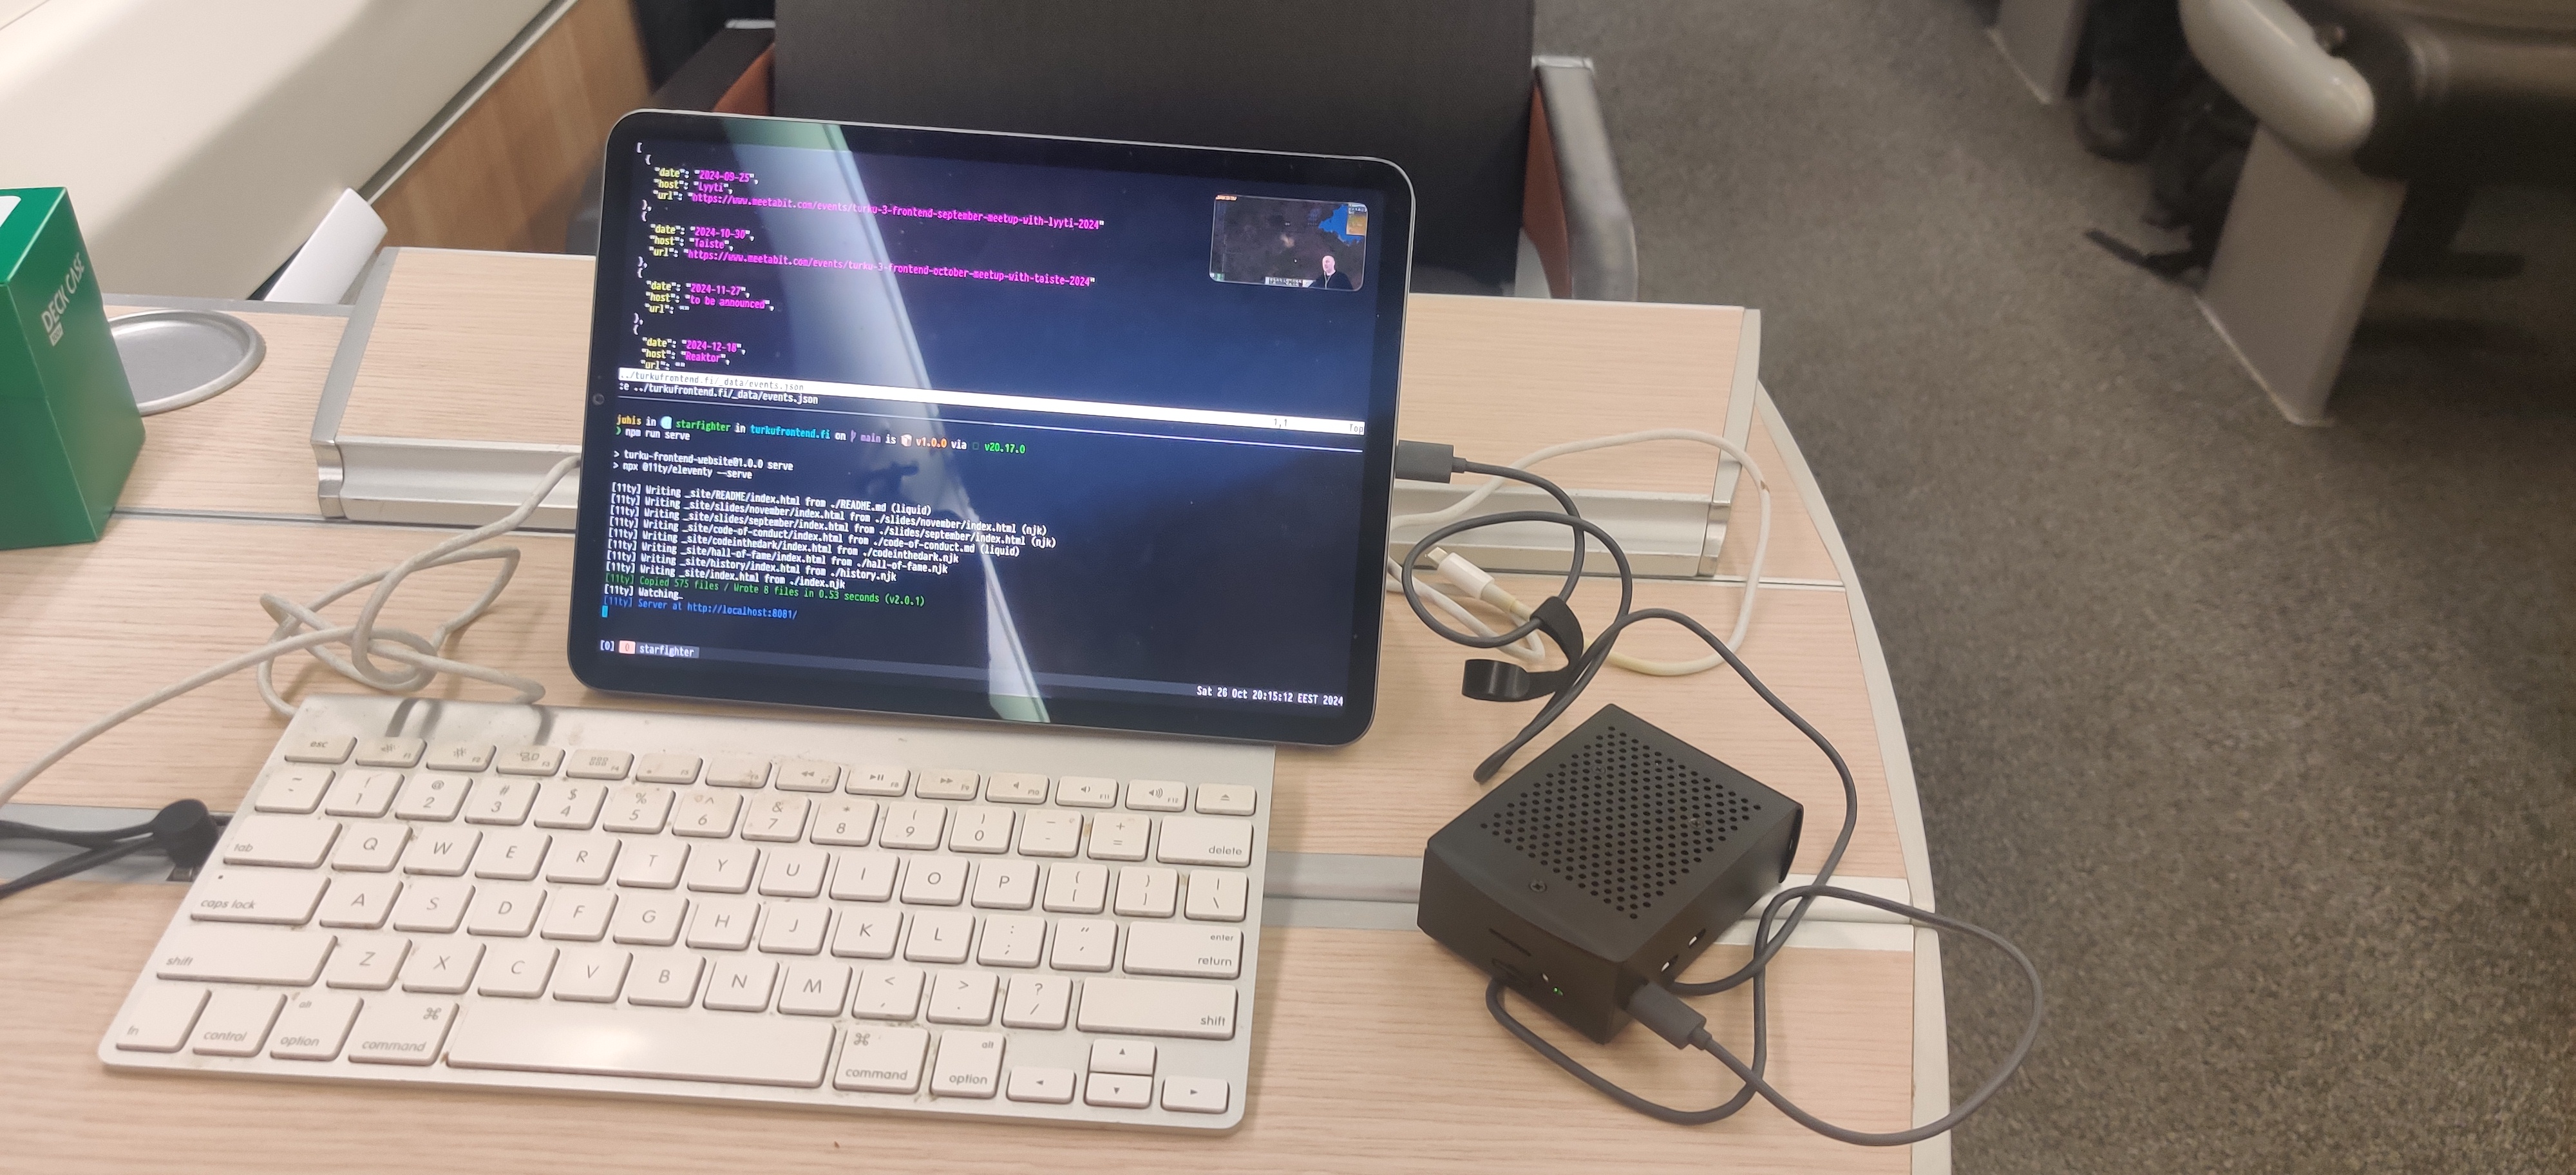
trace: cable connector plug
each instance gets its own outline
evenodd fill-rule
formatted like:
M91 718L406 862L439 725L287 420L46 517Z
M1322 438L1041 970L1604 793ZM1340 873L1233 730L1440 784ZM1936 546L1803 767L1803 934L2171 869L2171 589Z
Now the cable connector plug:
M1395 447L1393 475L1396 480L1442 483L1450 482L1454 473L1459 471L1454 446L1435 443L1398 440Z
M150 838L179 869L192 871L201 867L208 860L223 835L221 828L204 803L194 799L185 799L168 804L152 818L147 827Z
M1635 1020L1678 1049L1690 1047L1705 1030L1706 1018L1670 990L1653 981L1642 985L1630 998L1626 1009Z

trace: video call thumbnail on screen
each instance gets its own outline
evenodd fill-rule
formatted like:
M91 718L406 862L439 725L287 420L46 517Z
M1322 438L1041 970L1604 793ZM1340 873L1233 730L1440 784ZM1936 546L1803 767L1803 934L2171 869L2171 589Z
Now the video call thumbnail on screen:
M1216 197L1209 268L1212 279L1223 282L1357 291L1363 285L1368 213L1363 204L1284 198L1220 195Z

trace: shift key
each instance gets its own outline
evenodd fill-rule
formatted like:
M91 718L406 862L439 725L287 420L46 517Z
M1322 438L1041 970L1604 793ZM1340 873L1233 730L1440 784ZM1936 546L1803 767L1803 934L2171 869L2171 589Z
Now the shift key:
M1092 978L1083 981L1077 1026L1081 1031L1230 1040L1235 1030L1236 988L1226 984Z
M168 933L154 956L154 973L159 979L308 986L315 981L336 940L334 935L241 927L192 925L177 928Z

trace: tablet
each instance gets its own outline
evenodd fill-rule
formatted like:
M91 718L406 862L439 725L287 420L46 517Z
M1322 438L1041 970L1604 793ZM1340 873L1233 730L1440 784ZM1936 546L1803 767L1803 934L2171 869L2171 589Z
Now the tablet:
M568 653L577 678L598 690L1296 743L1343 744L1365 732L1374 709L1384 548L1413 202L1405 175L1379 160L649 111L622 118L607 143Z

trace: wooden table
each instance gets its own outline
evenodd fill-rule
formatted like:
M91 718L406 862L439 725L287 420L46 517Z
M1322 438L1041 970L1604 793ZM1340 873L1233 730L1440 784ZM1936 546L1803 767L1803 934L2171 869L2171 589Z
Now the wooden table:
M631 1170L837 1170L872 1162L940 1169L1416 1169L1451 1165L1560 1171L1616 1162L1658 1170L1947 1171L1946 1141L1876 1152L1821 1140L1762 1104L1709 1129L1668 1127L1612 1106L1510 1040L1482 1012L1480 974L1409 928L1409 909L1345 924L1325 915L1264 929L1250 1111L1241 1130L1217 1139L463 1091L231 1082L107 1072L95 1044L183 890L176 885L60 882L0 905L0 1048L15 1070L0 1171L127 1170L179 1153L200 1169L520 1170L611 1161ZM435 541L433 529L324 521L316 506L308 424L330 384L432 382L454 427L549 440L545 419L577 413L587 260L407 250L374 312L234 305L268 336L269 361L251 381L203 405L149 420L147 450L106 538L96 545L0 553L0 762L22 762L88 718L266 638L260 591L306 596ZM1930 902L1930 883L1902 731L1866 607L1805 465L1737 353L1743 314L1732 309L1416 296L1403 388L1407 434L1457 439L1463 454L1498 461L1564 437L1660 424L1718 429L1734 396L1756 397L1753 449L1777 493L1777 528L1746 660L1844 751L1861 783L1860 827L1842 872ZM1457 696L1458 650L1419 628L1397 604L1389 617L1376 728L1350 748L1280 752L1273 851L1415 858L1428 834L1481 794L1466 770L1527 713ZM1930 1117L1948 1105L1938 957L1929 933L1888 925L1815 926L1774 964L1772 1079L1826 1118L1876 1130ZM28 803L145 808L190 795L229 809L280 730L244 674L161 708L79 752L18 797ZM1657 680L1612 670L1596 682L1581 710L1616 701L1807 804L1811 833L1797 867L1811 870L1843 803L1822 757L1728 674ZM546 681L554 704L708 708L593 694L572 680L561 656L570 540L528 533L519 580L454 653ZM1632 1032L1605 1049L1555 1030L1572 1053L1673 1104L1710 1104L1727 1090L1716 1062ZM1713 473L1706 449L1663 447L1565 460L1553 473L1589 488L1645 488ZM1721 577L1641 583L1639 602L1679 607L1725 628L1742 583ZM474 571L423 575L390 615L441 616L480 586ZM1748 1037L1742 992L1705 1002L1724 1040ZM347 687L305 662L280 670L293 689ZM1740 573L1753 528L1737 524L1718 566ZM1638 633L1638 651L1691 652L1668 633ZM1711 975L1741 960L1741 948L1719 947L1694 972ZM440 696L496 696L445 682Z

